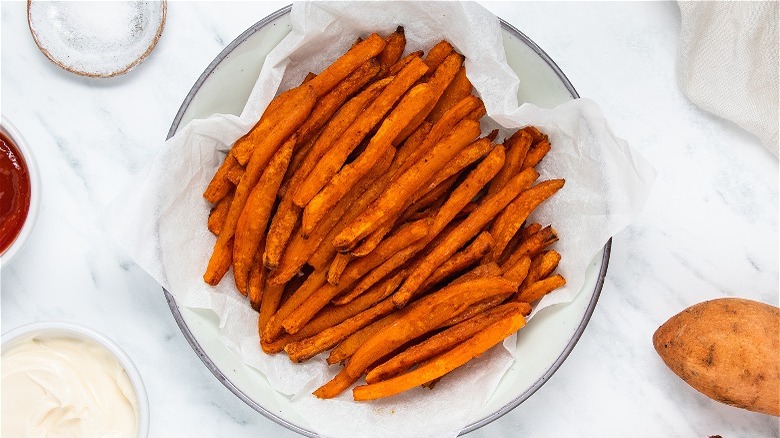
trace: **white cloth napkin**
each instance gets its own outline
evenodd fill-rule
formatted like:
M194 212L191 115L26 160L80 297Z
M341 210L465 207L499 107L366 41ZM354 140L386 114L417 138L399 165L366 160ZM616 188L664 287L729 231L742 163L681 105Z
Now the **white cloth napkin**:
M689 99L704 110L734 122L746 130L758 136L762 142L774 155L778 157L778 107L780 99L778 92L778 54L779 50L778 17L780 1L682 1L678 3L681 13L681 35L678 72L681 88Z

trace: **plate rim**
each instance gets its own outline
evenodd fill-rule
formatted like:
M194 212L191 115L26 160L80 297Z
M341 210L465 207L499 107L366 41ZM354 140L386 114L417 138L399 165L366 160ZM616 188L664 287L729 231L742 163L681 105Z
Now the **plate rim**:
M603 247L600 267L593 294L582 319L566 347L540 378L529 388L500 409L489 415L468 425L460 431L459 436L464 435L495 421L514 409L544 385L560 367L578 342L590 320L601 293L609 264L612 242L610 237ZM250 398L229 379L221 371L210 359L191 332L172 294L162 287L169 308L180 330L193 350L207 368L228 390L253 409L272 421L304 436L318 438L318 434L288 421L262 406ZM166 140L170 139L177 131L186 111L197 93L216 68L233 50L266 25L291 11L292 3L268 15L244 31L222 50L209 64L193 85L185 97L171 124ZM520 40L540 57L549 66L564 85L573 99L580 97L575 88L560 68L541 47L515 27L498 16L502 28Z

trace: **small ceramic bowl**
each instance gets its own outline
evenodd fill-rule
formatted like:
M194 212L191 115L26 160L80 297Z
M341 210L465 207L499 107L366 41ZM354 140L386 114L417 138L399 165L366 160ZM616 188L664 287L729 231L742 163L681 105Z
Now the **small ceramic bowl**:
M137 438L147 438L150 421L150 415L147 394L139 372L127 354L114 342L102 334L92 329L72 323L52 321L50 322L38 322L18 327L2 335L0 350L6 351L18 343L36 337L44 336L49 337L60 337L73 338L93 343L103 347L114 356L125 371L131 383L135 393L137 410Z
M166 1L110 1L88 2L28 0L28 24L35 42L46 57L63 69L82 76L104 78L124 74L144 60L155 47L164 29L167 6Z
M14 257L21 249L28 239L32 231L36 221L40 204L41 190L41 185L40 176L36 160L29 145L18 129L3 115L0 122L0 131L13 142L21 154L27 168L30 181L30 200L29 209L24 224L12 243L0 255L0 267L4 267L9 264Z

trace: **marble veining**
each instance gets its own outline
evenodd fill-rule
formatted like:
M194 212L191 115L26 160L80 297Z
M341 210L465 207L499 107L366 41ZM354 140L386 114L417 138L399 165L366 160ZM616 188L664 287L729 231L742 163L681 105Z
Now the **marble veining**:
M474 437L710 437L779 437L778 419L718 404L691 389L667 369L651 346L652 332L669 317L695 302L722 296L740 296L778 305L778 161L752 136L732 123L703 112L685 98L678 88L676 64L680 25L677 5L663 2L597 3L487 2L486 7L528 35L554 59L581 94L599 103L612 128L655 166L659 176L640 220L614 238L612 256L601 298L585 333L564 364L535 395L504 417L470 434ZM192 351L173 320L159 286L116 247L99 229L102 209L151 161L182 101L201 72L221 50L248 27L286 4L282 2L176 2L169 2L166 26L158 46L144 62L123 76L101 80L77 77L54 66L35 46L26 23L25 2L1 2L1 112L19 127L37 154L44 188L39 220L25 250L0 274L2 332L38 320L56 319L81 322L114 338L134 360L144 379L151 406L151 437L297 437L245 405L213 377Z

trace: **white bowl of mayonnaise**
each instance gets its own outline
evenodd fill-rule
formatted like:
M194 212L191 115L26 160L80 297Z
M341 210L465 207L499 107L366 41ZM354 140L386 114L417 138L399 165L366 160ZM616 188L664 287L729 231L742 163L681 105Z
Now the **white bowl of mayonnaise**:
M75 436L82 437L147 438L149 426L149 409L147 395L139 373L130 359L115 343L96 331L76 324L57 322L39 322L16 328L2 335L0 370L3 378L0 382L2 430L0 436L16 437L31 436Z

